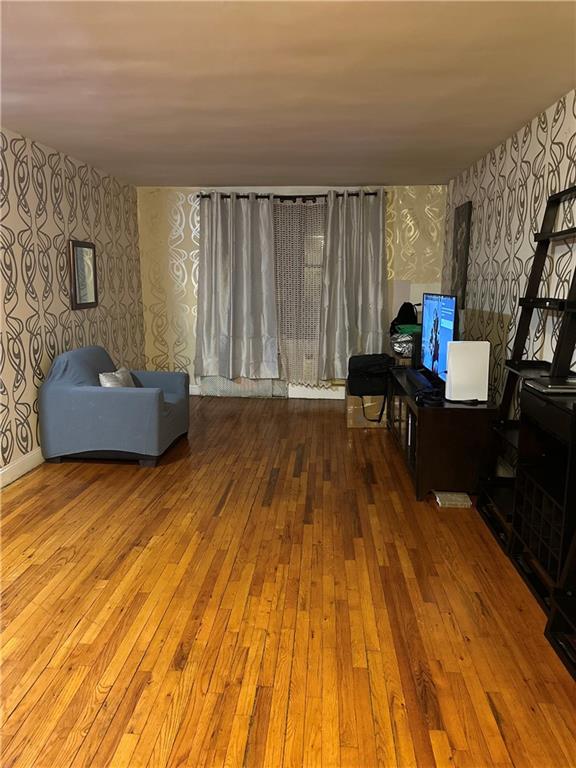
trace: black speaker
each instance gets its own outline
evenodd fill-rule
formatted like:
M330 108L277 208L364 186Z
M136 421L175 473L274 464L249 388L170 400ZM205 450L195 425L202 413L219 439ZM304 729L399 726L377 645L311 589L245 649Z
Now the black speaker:
M421 368L421 341L422 337L421 332L416 332L412 334L413 343L412 341L412 348L411 367L416 370Z

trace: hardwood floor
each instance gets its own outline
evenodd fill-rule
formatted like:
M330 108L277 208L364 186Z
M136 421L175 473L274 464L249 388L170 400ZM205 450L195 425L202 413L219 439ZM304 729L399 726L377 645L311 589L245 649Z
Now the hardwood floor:
M105 463L45 465L9 487L3 495L2 528L3 594L2 768L191 767L434 766L544 768L576 767L576 686L543 637L543 613L474 510L440 510L431 502L417 504L401 461L384 430L346 430L342 402L203 399L193 397L190 438L174 447L155 469Z

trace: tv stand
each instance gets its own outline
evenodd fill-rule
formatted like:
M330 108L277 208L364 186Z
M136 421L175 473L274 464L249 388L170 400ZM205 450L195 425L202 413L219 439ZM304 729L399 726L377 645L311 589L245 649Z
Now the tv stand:
M492 427L497 418L498 410L494 404L482 403L476 406L445 402L442 407L426 406L416 404L416 395L422 388L412 383L408 368L392 368L390 372L387 415L387 425L404 456L414 484L417 499L421 501L430 490L475 493L478 489L480 473L486 473L491 457Z

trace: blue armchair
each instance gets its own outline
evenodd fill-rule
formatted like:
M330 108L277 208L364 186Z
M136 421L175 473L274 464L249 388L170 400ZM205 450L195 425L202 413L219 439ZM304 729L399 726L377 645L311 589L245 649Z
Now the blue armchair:
M67 456L86 458L118 458L138 460L141 465L153 466L160 455L181 435L187 433L189 424L189 374L174 372L131 371L136 387L101 387L98 374L113 371L116 367L103 347L93 346L70 351L59 355L53 362L47 377L39 391L39 419L41 448L45 459L55 461Z

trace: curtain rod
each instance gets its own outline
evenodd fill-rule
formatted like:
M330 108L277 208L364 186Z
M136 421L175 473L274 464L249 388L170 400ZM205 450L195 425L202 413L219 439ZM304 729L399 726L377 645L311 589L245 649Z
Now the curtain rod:
M327 198L327 193L318 193L320 194L284 195L279 195L255 194L255 199L268 199L271 195L274 200L289 200L293 201L300 200L306 201ZM359 196L360 192L351 192L345 193L341 192L337 192L335 197L342 197L346 194L351 197L355 197ZM251 195L243 193L235 195L239 199L248 199ZM378 192L364 192L364 196L376 196ZM198 196L205 199L211 197L211 194L202 193ZM222 198L231 198L231 193L221 193Z

